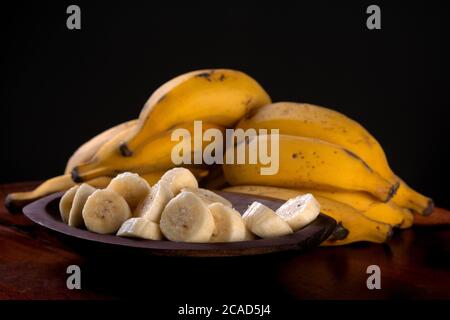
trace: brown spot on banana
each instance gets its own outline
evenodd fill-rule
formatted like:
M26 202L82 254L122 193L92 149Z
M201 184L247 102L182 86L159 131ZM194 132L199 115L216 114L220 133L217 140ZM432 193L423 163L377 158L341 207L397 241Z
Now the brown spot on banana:
M211 71L209 72L201 73L195 76L199 78L203 78L205 79L209 82L210 82L212 81L211 77L214 72L215 71Z
M133 154L133 152L129 149L127 144L125 143L121 143L119 149L119 153L120 151L121 156L126 157L131 157Z
M72 180L76 183L82 183L83 181L83 180L79 174L78 169L78 167L74 167L71 172L71 174Z

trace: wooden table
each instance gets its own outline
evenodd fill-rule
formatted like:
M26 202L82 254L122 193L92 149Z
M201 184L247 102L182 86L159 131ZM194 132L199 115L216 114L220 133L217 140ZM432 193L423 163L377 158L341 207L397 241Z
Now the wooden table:
M4 197L10 192L30 189L37 183L0 185L0 299L108 299L142 297L152 298L149 292L164 296L169 295L173 301L216 301L229 298L229 293L233 292L234 302L248 303L249 299L268 302L272 300L325 299L386 299L397 298L450 299L450 226L419 227L397 232L388 245L358 244L342 247L318 248L303 254L293 252L261 256L234 258L171 258L93 250L84 244L76 246L60 236L30 222L24 215L10 215L3 206ZM68 290L66 286L66 267L74 264L80 266L82 274L82 290ZM366 267L374 264L381 267L381 290L368 290L366 286Z

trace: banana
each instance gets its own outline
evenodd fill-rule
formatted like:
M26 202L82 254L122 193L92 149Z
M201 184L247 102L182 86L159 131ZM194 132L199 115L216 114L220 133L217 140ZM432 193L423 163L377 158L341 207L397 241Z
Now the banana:
M207 189L197 188L186 187L181 189L182 192L191 192L198 196L201 200L205 202L206 206L217 202L221 203L226 206L231 208L232 206L231 202L214 192Z
M137 207L134 212L134 217L142 217L149 220L159 223L161 216L162 212L167 204L174 196L174 195L165 181L161 180L155 185L151 188L151 192L141 201Z
M161 230L164 236L171 241L184 242L208 242L213 234L215 228L214 219L204 202L197 196L190 192L181 192L167 204L161 216L160 225Z
M248 229L254 234L262 238L270 238L288 235L293 233L292 229L287 222L286 222L271 209L262 204L258 202L253 202L245 212L242 217L245 222Z
M236 128L246 129L250 128L259 129L279 129L281 134L286 134L319 139L341 146L352 153L357 155L375 171L393 184L400 182L399 189L393 198L393 202L400 206L414 210L425 215L431 214L433 210L433 201L413 190L393 173L389 166L385 153L376 139L364 128L357 122L334 110L310 104L286 102L279 102L260 108L240 121Z
M210 242L228 242L243 241L248 238L248 231L246 228L245 223L241 216L239 212L219 202L208 205L208 208L212 215L214 219L215 224L215 228L211 237Z
M71 188L66 192L65 193L60 200L59 204L59 208L61 216L63 222L67 224L69 220L70 214L71 209L73 204L74 198L79 187L80 186L76 185Z
M83 226L84 224L82 215L82 211L87 200L90 195L97 190L91 186L87 184L81 184L77 189L75 196L74 195L72 206L70 210L68 222L69 226L78 228Z
M123 223L131 217L131 211L125 199L113 190L104 189L102 190L97 190L89 196L83 208L82 215L84 222L88 230L101 234L112 234L117 232Z
M152 240L162 240L163 238L160 228L158 224L154 222L144 218L130 218L124 222L118 231L116 235L123 237L132 237L145 239Z
M320 205L311 193L301 195L294 198L290 199L278 209L276 210L276 214L289 224L293 231L297 231L310 223L315 220L320 213Z
M343 245L355 242L366 241L377 243L383 243L389 240L393 234L392 227L387 224L376 221L366 217L360 212L352 207L338 201L319 196L315 196L319 203L321 208L321 212L335 219L338 223L338 227L335 231L333 236L321 245ZM288 200L294 198L302 193L298 191L274 187L260 186L236 186L223 189L224 191L248 194L267 197L284 200Z
M260 175L260 169L264 166L259 162L255 164L249 164L247 160L245 164L224 164L223 168L226 179L232 185L247 185L251 184L295 188L304 187L318 189L340 189L369 192L385 203L395 194L398 184L392 184L372 170L357 156L338 146L321 140L287 135L279 135L279 169L276 175ZM269 134L250 137L246 143L246 154L249 154L249 146L273 143Z
M76 185L75 184L69 175L62 175L47 180L40 185L32 191L14 193L8 194L5 200L5 205L10 211L14 212L19 211L25 205L35 200L53 193L67 190ZM92 186L98 188L103 188L107 186L111 179L110 177L99 177L86 181Z
M371 219L386 223L394 227L406 228L411 226L412 219L412 215L409 209L402 208L393 203L392 199L386 203L380 202L368 193L338 190L331 191L329 190L317 190L301 188L296 190L302 193L310 193L314 195L317 195L341 202L353 207Z
M421 194L414 190L410 187L401 179L397 177L400 182L400 186L395 196L393 197L392 202L401 207L408 208L417 212L422 215L427 216L433 213L434 208L434 204L433 200Z
M191 140L190 139L191 146L195 146L191 150L192 154L203 151L203 146L197 146L202 150L196 148L194 141L194 123L185 123L170 129L155 136L151 139L148 139L146 143L140 150L129 157L122 157L117 151L117 146L120 141L123 141L123 135L127 133L126 130L107 143L98 151L91 161L76 167L72 171L72 176L75 181L80 182L91 179L95 177L107 175L114 175L121 172L128 171L141 174L171 169L175 166L172 160L172 154L173 148L181 142L176 141L172 141L172 132L177 129L185 129L189 132ZM224 128L212 123L203 123L202 128L203 132L209 129L217 129L223 132ZM187 137L185 141L189 141Z
M78 165L89 161L99 149L102 145L108 141L113 137L119 133L133 126L137 123L137 120L132 120L120 124L108 129L94 137L79 147L69 159L66 166L64 174L70 174L73 168Z
M138 205L150 192L150 187L146 180L142 178L136 173L125 172L118 175L113 179L111 181L107 188L109 190L113 190L124 198L128 204L131 210L134 210Z
M147 144L147 141L156 135L184 122L191 122L195 120L201 120L207 122L212 122L225 127L231 127L243 116L252 110L267 104L271 102L269 95L264 90L255 80L244 73L238 71L225 69L216 69L212 70L201 70L182 75L168 82L158 89L149 99L144 106L140 114L138 123L134 130L120 146L120 151L123 156L130 156L137 152Z
M149 186L150 186L154 185L159 182L167 171L165 170L159 170L157 171L156 171L144 173L139 174L141 178L142 178L148 182ZM199 167L189 167L189 171L193 174L196 179L201 179L207 176L208 176L209 172L208 169Z
M198 188L198 182L196 178L189 169L178 167L167 171L161 178L161 181L164 181L169 187L173 195L177 195L181 190L182 188L189 187L194 188Z

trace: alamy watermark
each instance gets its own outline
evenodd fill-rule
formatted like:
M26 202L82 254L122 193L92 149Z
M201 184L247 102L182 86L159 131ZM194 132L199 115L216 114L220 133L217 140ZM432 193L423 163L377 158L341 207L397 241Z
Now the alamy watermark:
M194 138L189 130L182 128L175 129L171 135L171 141L175 141L179 142L173 148L171 154L172 161L175 165L190 164L254 164L261 164L260 175L274 175L278 173L279 167L279 129L260 129L257 131L254 129L225 129L225 138L221 130L214 128L210 128L203 131L202 121L194 121ZM258 139L262 135L266 135L270 139ZM208 143L204 148L203 145L206 142Z

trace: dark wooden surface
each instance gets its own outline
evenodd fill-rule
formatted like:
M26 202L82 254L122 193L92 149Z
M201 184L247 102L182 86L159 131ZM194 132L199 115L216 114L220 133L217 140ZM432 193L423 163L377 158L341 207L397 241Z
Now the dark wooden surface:
M388 245L360 244L343 247L319 248L300 254L293 252L249 257L207 258L154 257L125 251L121 253L92 247L69 241L29 221L24 215L10 215L3 205L4 198L8 192L31 189L36 183L23 183L19 184L0 185L0 299L106 299L146 297L150 300L169 295L173 301L199 300L207 302L229 297L231 291L237 304L257 299L264 301L291 299L388 299L392 298L439 299L450 299L450 226L422 226L403 231L398 231ZM66 268L73 264L80 265L82 273L82 290L68 290L66 286ZM366 286L366 267L373 264L380 265L382 290L368 290ZM436 209L442 214L450 214L447 210Z

